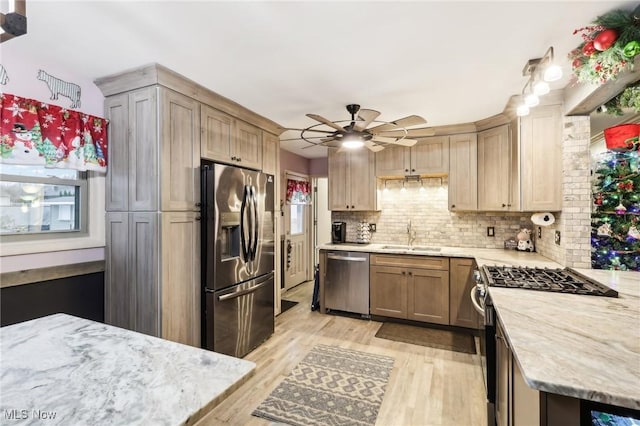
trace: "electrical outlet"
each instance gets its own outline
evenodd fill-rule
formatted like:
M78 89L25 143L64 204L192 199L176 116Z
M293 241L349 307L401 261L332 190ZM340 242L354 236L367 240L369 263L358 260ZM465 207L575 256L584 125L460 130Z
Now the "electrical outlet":
M556 245L560 245L561 241L561 232L557 230L555 232L555 243Z
M537 238L540 239L542 238L542 229L543 228L539 227L537 229Z
M487 227L487 236L490 237L495 237L495 228L493 227Z
M370 223L369 226L369 231L372 232L376 232L376 224L374 223Z

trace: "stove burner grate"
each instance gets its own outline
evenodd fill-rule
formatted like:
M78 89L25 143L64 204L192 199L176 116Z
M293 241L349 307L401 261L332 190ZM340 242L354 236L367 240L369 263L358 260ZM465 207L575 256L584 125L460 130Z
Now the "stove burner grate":
M575 271L568 268L562 269L535 268L523 267L496 266L483 266L482 269L489 286L512 288L521 288L542 291L577 294L612 297L618 297L618 293L614 290Z

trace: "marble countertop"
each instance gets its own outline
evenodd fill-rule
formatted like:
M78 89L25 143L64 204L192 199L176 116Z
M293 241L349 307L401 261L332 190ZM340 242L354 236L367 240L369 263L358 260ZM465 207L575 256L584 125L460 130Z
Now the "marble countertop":
M222 399L250 377L256 367L254 363L240 359L180 344L96 322L62 314L57 314L0 328L0 412L6 422L8 413L14 415L11 424L85 425L191 425L207 413Z
M490 287L489 292L509 343L526 381L530 387L543 391L640 410L640 272L575 269L580 273L618 291L620 297L614 298L552 293L531 290ZM384 244L325 244L318 247L325 250L338 250L474 258L478 265L504 265L553 268L563 268L559 264L535 253L496 249L442 247L440 251L416 251L383 249Z

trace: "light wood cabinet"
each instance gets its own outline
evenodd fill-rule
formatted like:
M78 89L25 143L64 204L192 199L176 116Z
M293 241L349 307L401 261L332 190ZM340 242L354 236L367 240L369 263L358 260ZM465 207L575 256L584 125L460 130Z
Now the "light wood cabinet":
M512 426L511 417L511 400L512 360L511 351L500 323L498 322L496 328L496 332L495 336L496 342L496 387L495 404L496 426Z
M474 211L478 209L477 190L477 137L476 133L468 133L466 134L454 135L449 137L449 160L450 164L449 173L448 203L450 211Z
M414 256L390 255L371 255L370 280L370 311L372 315L377 315L432 323L449 324L449 258Z
M449 284L450 288L449 295L449 324L462 327L478 329L480 317L474 308L470 298L471 289L476 286L472 278L474 267L474 260L466 258L450 258Z
M159 170L159 150L157 127L158 119L158 87L149 87L105 98L105 113L110 122L108 151L109 165L106 176L105 190L106 194L105 207L107 211L144 211L157 210L159 206L158 174Z
M160 88L161 100L160 106L161 114L161 124L160 145L161 149L160 166L160 181L161 211L193 211L200 202L200 186L199 182L200 174L200 104L195 100L168 89Z
M376 177L395 177L409 175L446 175L449 170L449 136L440 136L420 139L413 147L409 147L389 146L375 155L376 159Z
M374 175L374 154L367 149L349 152L345 151L339 153L337 148L328 148L328 186L329 208L334 211L370 211L379 210L377 192L376 179Z
M158 253L158 212L107 212L106 221L105 280L105 322L110 324L155 336L160 336L159 309L160 288L157 281L159 260Z
M161 274L162 288L161 315L162 321L162 337L166 339L195 346L200 346L201 303L200 298L200 218L198 212L167 212L162 214L161 233L161 259L172 259L162 262Z
M520 118L520 155L521 201L523 211L560 211L562 207L562 116L561 105L552 105L548 106L539 106L533 109L529 115Z
M202 158L234 164L243 167L258 169L263 169L262 158L263 153L262 138L263 132L259 128L209 106L203 104L201 117L202 125L202 133L201 154Z
M279 167L278 163L279 155L279 138L272 134L262 131L262 171L265 173L270 174L275 176L278 175Z
M406 319L408 316L408 289L407 272L403 267L379 266L370 266L370 314L396 318L402 318Z
M409 268L407 272L409 284L408 287L408 319L425 322L449 325L449 271L434 270L419 268Z
M510 125L503 125L478 133L478 211L506 211L519 210L513 195L516 189L518 169L512 169L512 158L517 155L517 150L513 145L510 136Z

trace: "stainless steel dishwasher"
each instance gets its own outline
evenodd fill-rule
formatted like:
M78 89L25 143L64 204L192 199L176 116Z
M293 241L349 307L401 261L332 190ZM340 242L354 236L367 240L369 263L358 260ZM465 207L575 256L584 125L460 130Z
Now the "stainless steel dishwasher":
M365 317L369 318L369 254L360 252L328 251L326 255L326 270L324 282L324 291L325 307L326 311L334 310L361 314Z

